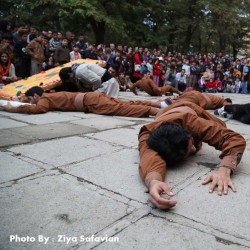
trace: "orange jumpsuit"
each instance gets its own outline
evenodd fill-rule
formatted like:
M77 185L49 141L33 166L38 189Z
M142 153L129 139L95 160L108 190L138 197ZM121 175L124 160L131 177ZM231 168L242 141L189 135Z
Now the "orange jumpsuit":
M59 93L49 93L51 94L44 93L40 98L37 104L29 105L25 105L11 109L11 112L37 114L55 110L64 111L79 111L88 112L96 114L107 115L125 116L132 117L148 117L150 112L151 107L151 101L135 101L137 102L129 101L131 102L122 101L109 97L102 93L91 92L85 93L57 92Z
M149 78L144 78L136 82L131 86L131 90L134 94L138 95L137 90L136 92L136 87L143 89L145 92L152 96L159 96L166 95L167 92L181 94L181 92L173 87L169 85L166 85L162 87L157 87L154 82L154 81Z
M189 91L191 92L187 92L182 95L178 97L173 99L173 102L182 101L188 101L196 104L206 110L216 109L229 104L232 104L228 102L223 98L213 94L201 93L197 91Z
M149 148L147 144L147 141L151 133L157 128L163 124L172 124L179 125L191 133L191 134L194 139L194 143L197 149L201 148L201 143L204 142L212 146L221 151L221 166L229 168L234 171L239 163L245 148L246 143L244 138L239 134L229 129L227 129L225 123L195 104L186 101L182 102L180 101L169 106L162 115L158 117L152 122L142 127L139 133L139 141L140 161L139 170L141 178L145 181L146 185L152 180L155 179L160 181L164 181L166 173L166 162L159 156L157 152Z

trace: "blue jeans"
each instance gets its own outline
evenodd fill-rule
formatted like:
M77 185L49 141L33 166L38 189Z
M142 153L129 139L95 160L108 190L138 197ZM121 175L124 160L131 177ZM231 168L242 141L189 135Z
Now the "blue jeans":
M247 89L248 81L244 81L243 83L242 81L241 92L243 94L247 94Z

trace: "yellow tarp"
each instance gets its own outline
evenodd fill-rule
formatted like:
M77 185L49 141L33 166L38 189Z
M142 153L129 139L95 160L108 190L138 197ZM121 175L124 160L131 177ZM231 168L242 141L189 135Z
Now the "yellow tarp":
M11 100L13 96L17 96L15 95L20 91L23 93L30 88L34 86L41 86L44 90L48 90L53 88L61 84L61 81L59 77L59 71L64 67L69 67L74 63L89 63L93 64L98 63L98 60L84 59L80 59L75 61L74 61L54 68L40 73L32 76L26 79L23 79L13 83L3 86L0 90L0 99Z

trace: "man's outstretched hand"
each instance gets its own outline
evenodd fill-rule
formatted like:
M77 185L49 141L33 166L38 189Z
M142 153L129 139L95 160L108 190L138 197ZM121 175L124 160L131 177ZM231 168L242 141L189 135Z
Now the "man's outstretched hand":
M150 196L149 201L158 208L161 209L168 209L173 207L176 205L177 201L165 199L160 196L163 193L165 193L170 196L174 196L173 192L171 190L166 183L156 180L152 180L149 185L149 192Z
M230 187L235 193L236 191L236 189L230 177L231 170L227 168L223 167L220 167L217 171L211 174L204 179L202 183L204 185L209 183L210 181L211 183L209 189L209 193L212 193L216 187L217 185L218 187L218 195L223 195L221 194L227 195L228 191L228 187Z

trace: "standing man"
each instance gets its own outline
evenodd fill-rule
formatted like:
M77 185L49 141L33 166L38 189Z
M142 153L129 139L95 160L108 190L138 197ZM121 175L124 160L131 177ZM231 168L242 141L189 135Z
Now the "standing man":
M44 38L44 34L40 33L37 38L36 38L30 42L26 48L26 52L31 58L31 70L30 74L33 75L40 73L42 69L42 65L45 59L45 55L44 52L45 50L43 42Z
M242 85L241 89L242 88L241 92L242 94L246 94L249 92L247 91L248 85L250 74L250 60L246 60L245 59L243 68L242 81Z

